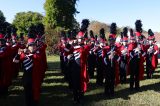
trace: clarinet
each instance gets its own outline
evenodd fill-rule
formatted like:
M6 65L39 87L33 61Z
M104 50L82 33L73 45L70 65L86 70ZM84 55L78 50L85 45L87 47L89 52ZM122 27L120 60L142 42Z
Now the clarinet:
M112 49L111 47L110 53L109 51L108 54L113 55L113 54L115 51L115 45ZM111 60L111 67L113 67L113 58L115 57L112 57Z
M141 49L140 44L141 43L138 43L136 48L134 49L134 53L138 55L138 58L140 58Z
M146 52L149 54L150 57L152 55L154 51L153 46L154 45L150 45L149 50L151 50Z
M127 53L125 51L124 54L122 54L124 58L125 61L127 57L126 58ZM125 49L127 49L127 46L125 46Z
M6 48L7 47L0 47L0 53L4 52Z

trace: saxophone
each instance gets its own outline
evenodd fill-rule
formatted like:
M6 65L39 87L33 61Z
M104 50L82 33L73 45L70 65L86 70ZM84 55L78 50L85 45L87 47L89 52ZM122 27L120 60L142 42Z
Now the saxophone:
M108 54L111 61L111 67L113 67L113 62L115 54L115 46L112 48L111 49L107 54Z
M151 44L148 50L147 49L147 53L150 57L154 52L154 46L152 45Z

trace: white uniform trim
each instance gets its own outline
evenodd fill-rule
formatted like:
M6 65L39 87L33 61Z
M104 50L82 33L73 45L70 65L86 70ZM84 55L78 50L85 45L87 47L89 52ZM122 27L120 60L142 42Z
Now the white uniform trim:
M67 52L69 52L69 49L65 48L63 49Z
M104 60L105 65L107 65L107 62L105 57Z

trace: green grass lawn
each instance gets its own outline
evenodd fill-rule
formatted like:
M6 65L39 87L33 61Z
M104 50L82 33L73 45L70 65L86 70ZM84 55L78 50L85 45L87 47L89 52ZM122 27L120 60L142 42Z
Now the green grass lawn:
M119 85L116 88L115 97L111 99L106 98L103 93L104 93L104 87L100 87L95 84L96 80L94 79L90 80L88 90L83 101L77 106L151 106L160 105L160 72L159 68L158 68L155 73L153 79L147 79L140 82L142 92L130 92L128 88L129 88L129 84ZM48 56L48 71L46 72L46 76L44 80L44 82L42 86L42 91L41 95L40 106L75 106L75 105L72 100L72 92L68 89L67 84L63 79L63 75L61 73L59 69L59 57L57 56ZM10 93L8 97L2 98L0 100L0 106L24 106L24 100L23 89L21 80L22 76L22 72L21 71L17 80L13 81L13 86L10 87Z

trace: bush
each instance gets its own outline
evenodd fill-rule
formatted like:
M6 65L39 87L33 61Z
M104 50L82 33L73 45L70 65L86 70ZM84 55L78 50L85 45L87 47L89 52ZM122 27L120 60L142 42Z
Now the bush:
M59 53L59 48L58 47L60 40L60 32L64 29L60 28L53 29L49 28L46 28L46 39L47 49L48 55L57 54Z

